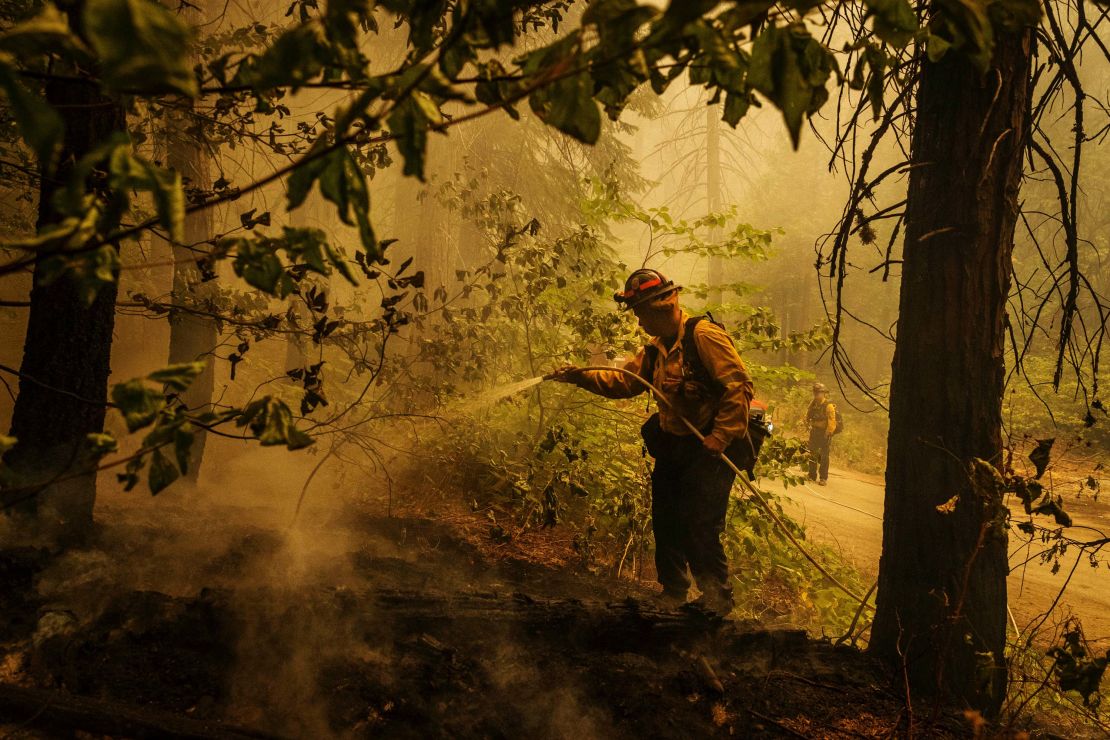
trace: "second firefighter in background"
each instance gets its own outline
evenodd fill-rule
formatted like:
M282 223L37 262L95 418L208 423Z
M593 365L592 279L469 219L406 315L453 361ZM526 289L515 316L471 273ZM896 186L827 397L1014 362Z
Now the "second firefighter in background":
M831 441L837 430L836 407L829 399L828 388L822 383L818 382L813 385L813 398L807 410L807 421L809 429L809 438L808 443L810 454L808 469L808 479L822 485L827 485L829 466Z

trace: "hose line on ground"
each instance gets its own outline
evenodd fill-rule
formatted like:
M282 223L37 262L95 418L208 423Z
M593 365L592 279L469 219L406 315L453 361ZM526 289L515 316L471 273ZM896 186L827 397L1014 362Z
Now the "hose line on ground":
M744 472L739 469L727 455L718 455L736 474L751 495L763 508L768 513L776 527L799 552L827 579L836 587L861 605L861 610L865 608L874 609L868 602L867 598L861 598L836 578L808 552L776 513L762 494L752 483ZM601 366L576 367L576 371L615 371L631 377L651 391L659 402L667 406L700 441L704 441L705 437L687 418L680 414L658 388L637 374L624 368ZM553 373L544 377L545 381L555 379L556 375Z

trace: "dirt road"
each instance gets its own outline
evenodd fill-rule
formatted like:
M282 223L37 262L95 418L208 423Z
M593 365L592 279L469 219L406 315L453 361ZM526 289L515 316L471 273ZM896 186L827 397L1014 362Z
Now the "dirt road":
M872 579L877 575L882 539L883 487L881 479L833 469L826 488L811 484L787 491L787 510L805 525L810 539L833 546ZM1081 618L1087 638L1104 645L1110 644L1110 575L1105 564L1093 569L1082 554L1069 550L1057 574L1051 573L1051 565L1042 565L1037 558L1023 568L1020 563L1038 552L1011 536L1011 574L1009 578L1010 609L1019 629L1037 622L1053 602L1074 566L1074 574L1059 602L1060 610L1049 620L1049 626L1070 611ZM1104 536L1079 527L1091 527L1102 532L1110 532L1110 505L1087 497L1078 500L1072 495L1065 504L1077 527L1077 536L1093 538Z

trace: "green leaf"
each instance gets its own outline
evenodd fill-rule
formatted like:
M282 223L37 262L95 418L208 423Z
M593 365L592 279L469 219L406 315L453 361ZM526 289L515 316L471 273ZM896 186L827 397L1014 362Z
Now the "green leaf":
M334 269L354 286L358 284L342 252L328 242L326 235L322 230L284 227L282 232L286 251L295 261L299 262L318 274L327 275Z
M1055 441L1054 437L1047 439L1037 440L1037 446L1029 455L1029 460L1034 464L1037 473L1035 478L1039 479L1044 473L1050 461L1051 450Z
M856 63L852 78L849 84L851 88L858 90L866 90L867 96L872 108L874 120L878 120L882 113L884 98L885 71L889 62L887 55L881 46L870 42L862 51Z
M989 68L993 52L994 40L994 31L988 12L988 6L991 0L936 0L934 14L929 24L928 52L930 59L935 62L950 49L960 52L983 73Z
M153 382L165 384L170 391L181 392L188 388L195 379L205 370L206 362L202 360L191 362L174 364L148 374L147 378Z
M1073 521L1070 515L1063 509L1062 502L1062 498L1049 496L1041 503L1032 509L1032 514L1051 514L1056 524L1066 527L1072 526Z
M752 99L751 93L746 92L742 93L729 92L726 96L725 103L722 113L722 119L731 126L735 128L739 122L746 114L750 108Z
M239 427L247 426L263 446L271 446L283 444L290 450L300 449L315 443L312 438L295 427L291 411L284 402L271 396L250 403L236 422Z
M165 397L161 392L150 388L141 379L134 379L123 383L117 384L112 388L111 399L123 415L128 431L132 432L152 424L165 405Z
M286 274L283 264L276 254L271 240L255 240L239 238L223 239L219 244L220 249L234 250L236 255L233 264L234 271L250 285L271 295L282 298L289 294L293 288L293 283Z
M701 53L695 66L690 69L691 82L695 81L695 74L699 75L699 82L735 93L747 92L745 81L748 69L748 58L736 47L716 28L707 21L691 22L686 31L693 34L697 40Z
M91 456L98 459L117 450L118 446L117 440L110 434L104 433L91 433L86 435L86 442L88 446L88 451Z
M1043 493L1043 488L1041 484L1036 481L1018 477L1014 481L1013 485L1015 493L1020 499L1027 514L1032 513L1032 508L1035 501L1040 498Z
M40 96L28 90L17 77L4 55L0 54L0 88L7 100L10 112L18 127L20 134L34 153L45 171L52 171L58 148L64 133L63 120L56 110Z
M950 41L940 35L930 32L926 39L926 49L929 60L934 63L940 60L948 51L952 45Z
M46 54L56 54L63 51L81 61L91 60L91 52L76 34L70 29L68 17L52 3L46 1L38 14L29 19L16 24L0 35L0 52L7 52L18 58L29 58Z
M329 166L335 151L320 153L330 145L325 137L318 137L306 156L306 161L298 166L290 175L287 181L287 211L292 211L301 206L309 195L316 181L325 169Z
M156 449L151 454L151 459L148 480L151 496L156 495L167 487L180 477L179 471L169 459L164 455L160 449Z
M357 226L364 249L372 261L381 257L382 249L377 240L370 221L370 198L365 176L349 149L344 146L318 156L295 170L289 179L287 188L288 210L293 210L304 202L314 183L318 182L321 193L326 199L336 205L338 215L345 224ZM348 280L354 280L345 266L336 265ZM327 145L318 140L315 146L322 148ZM405 174L418 174L409 172L407 159ZM420 155L422 167L423 151Z
M36 276L40 284L46 285L63 278L69 279L85 305L91 305L105 286L115 283L118 277L120 263L117 249L111 245L103 245L94 250L84 251L74 255L60 254L47 257L41 264L41 273Z
M825 47L812 37L803 24L769 27L757 36L752 46L748 83L765 96L781 110L795 149L798 145L803 118L816 112L828 100L827 81L833 71L839 71L834 58Z
M865 4L873 19L873 28L876 36L881 40L893 46L901 48L910 42L918 28L917 17L908 0L865 0Z
M262 90L285 86L296 88L318 76L324 68L324 62L327 58L327 51L318 23L310 22L289 29L276 38L269 48L258 58L250 72L238 81Z
M594 85L592 76L585 72L580 72L562 78L532 93L529 99L529 104L538 117L547 124L572 137L586 144L595 144L600 136L601 117L597 104L593 98Z
M137 456L130 460L126 465L125 472L117 475L117 480L124 485L124 491L131 491L140 481L138 474L145 465L146 461L146 456Z
M198 96L198 89L189 54L190 30L178 17L152 0L85 0L82 15L84 30L90 44L99 56L101 75L106 84L113 89L125 92L143 91L147 93L172 92L191 97Z
M424 107L410 96L394 107L387 120L391 134L396 137L395 143L404 160L403 174L407 176L415 176L423 182L428 129L432 122L427 116Z
M167 230L172 241L179 244L184 241L185 198L181 176L177 172L160 168L148 161L132 154L129 142L115 147L109 157L109 182L112 188L121 191L144 191L152 194L159 221Z

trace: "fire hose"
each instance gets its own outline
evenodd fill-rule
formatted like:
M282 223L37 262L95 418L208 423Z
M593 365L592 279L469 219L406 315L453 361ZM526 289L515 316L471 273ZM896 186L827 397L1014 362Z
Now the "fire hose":
M746 473L742 472L726 454L718 455L734 472L751 497L767 512L775 526L798 551L834 586L860 604L860 611L866 608L875 609L867 602L875 587L868 592L868 596L862 598L842 583L817 561L814 557L797 539L760 491L752 484ZM600 366L575 367L574 372L593 371L613 371L623 373L641 384L651 391L658 401L675 414L698 440L704 442L705 436L687 418L680 414L658 388L637 374L623 368ZM559 377L556 372L544 376L544 380L555 380Z

